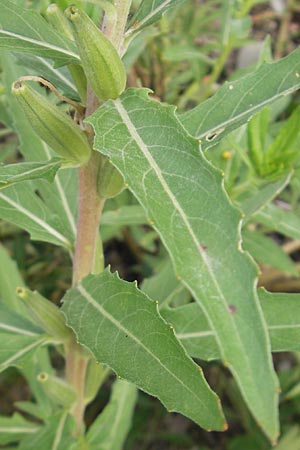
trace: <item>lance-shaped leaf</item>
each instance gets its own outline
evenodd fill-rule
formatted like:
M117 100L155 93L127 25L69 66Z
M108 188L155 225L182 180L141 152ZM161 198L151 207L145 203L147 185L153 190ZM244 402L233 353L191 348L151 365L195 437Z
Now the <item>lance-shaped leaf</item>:
M74 43L61 35L49 25L41 15L35 11L26 9L8 0L0 0L1 17L0 22L0 48L5 48L13 51L32 54L52 59L61 65L69 63L78 63L80 60Z
M40 328L39 328L19 314L9 309L2 303L0 303L0 337L1 341L0 356L0 371L4 370L8 367L18 365L35 349L46 341L47 337Z
M63 411L58 413L57 413L50 418L44 426L40 427L34 435L25 437L21 442L18 448L20 450L35 450L39 449L48 450L70 450L76 448L75 443L74 430L75 432L74 420L68 414L68 412Z
M121 377L135 384L141 389L150 394L159 398L168 410L180 412L190 418L203 427L210 429L223 430L226 425L223 418L218 398L209 387L203 376L201 369L188 357L183 348L175 336L173 329L161 317L158 312L156 303L150 301L148 297L136 288L134 284L120 280L116 274L112 274L107 270L98 275L91 275L87 277L76 287L68 291L64 299L63 311L66 315L68 325L72 327L76 334L78 341L92 352L97 360L109 366Z
M49 182L53 182L56 174L62 164L62 160L56 158L49 161L44 162L32 163L25 163L27 162L12 164L0 165L0 189L7 187L20 182L25 181L37 179L44 179Z
M88 121L95 127L95 148L107 155L122 174L127 184L145 209L150 222L159 233L172 258L176 273L203 309L216 334L223 363L230 368L246 401L261 427L270 438L275 440L278 434L277 400L278 383L273 369L267 332L255 290L257 268L252 259L240 249L240 213L231 204L224 190L222 175L205 158L198 148L198 142L187 134L177 119L173 108L149 99L145 90L130 89L118 100L106 102Z
M189 133L201 141L202 150L213 145L231 131L240 126L263 107L273 102L282 96L291 93L300 87L300 51L297 49L287 57L270 64L264 64L251 74L232 82L225 82L223 86L218 90L216 94L193 109L183 114L179 115L179 119Z
M131 425L131 422L137 396L137 390L135 386L123 380L116 380L113 386L112 394L109 403L93 423L89 429L86 437L90 450L122 450L124 442Z
M34 186L30 184L32 182L23 182L22 184L14 185L0 191L0 217L19 226L27 231L31 234L32 239L40 240L63 246L69 249L73 247L68 238L64 235L64 231L61 223L59 217L51 215L51 212L34 191Z
M272 352L291 351L297 352L300 351L300 294L270 293L262 289L258 289L259 297L267 325L271 340ZM173 325L177 336L181 341L189 354L193 357L207 360L222 359L218 346L215 334L208 322L204 314L196 303L191 303L180 307L161 310L161 314L167 321Z
M30 422L26 420L19 414L15 413L12 417L8 417L0 416L0 443L1 445L13 443L28 435L32 438L33 435L38 432L39 428L40 428L39 424Z
M68 97L77 101L81 101L77 91L76 87L74 83L67 67L54 68L53 63L51 60L39 56L24 54L16 53L15 55L17 64L27 68L31 75L41 76L53 84L64 95Z
M138 30L140 30L152 24L160 18L167 10L176 6L183 2L185 0L155 0L151 1L147 0L143 0L136 13L130 22L131 29L129 29L128 34Z

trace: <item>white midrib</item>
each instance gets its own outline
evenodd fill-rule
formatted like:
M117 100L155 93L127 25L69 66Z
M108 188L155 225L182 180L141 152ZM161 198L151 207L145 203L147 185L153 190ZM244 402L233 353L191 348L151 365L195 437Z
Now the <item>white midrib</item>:
M35 336L39 336L39 333L35 333L24 329L18 328L14 326L8 325L4 323L0 323L0 329L1 329L13 332L17 334L25 335L34 337Z
M67 410L62 416L58 425L54 440L51 450L57 450L58 447L60 443L64 426L65 423L67 418L68 412Z
M125 327L110 314L89 294L82 285L77 286L78 290L88 303L92 305L95 309L99 311L102 316L112 323L115 327L123 332L128 336L135 342L147 353L172 377L188 391L199 401L203 404L203 400L199 397L180 379L172 372L168 368L161 360L134 335Z
M74 219L74 215L73 215L64 190L61 183L59 176L59 172L55 178L54 182L57 188L67 219L70 225L72 231L74 235L75 238L76 235L76 224ZM51 154L49 150L47 145L42 141L41 140L45 153L49 160L51 159Z
M113 101L120 116L127 128L129 133L144 155L148 162L150 167L155 173L160 182L162 187L168 196L181 217L185 225L187 230L195 244L206 267L207 271L223 305L225 311L227 308L227 303L217 279L216 278L210 267L205 253L202 249L201 245L196 236L189 222L188 218L175 197L164 178L159 167L149 151L146 145L138 133L127 112L119 99ZM249 392L245 391L245 387L243 381L244 376L241 376L240 371L236 371L235 361L229 360L225 354L226 347L220 338L210 317L206 310L206 317L215 335L216 340L221 353L221 357L225 359L226 363L234 376L245 398L249 400ZM229 318L236 341L239 343L240 351L240 358L243 358L248 373L253 373L254 368L252 367L245 348L235 321L233 315L229 314ZM186 280L182 279L182 281L192 293L200 304L199 296L193 287ZM272 370L271 362L269 358L268 364L269 370ZM257 384L255 381L253 388L257 391Z
M23 433L35 433L37 432L39 428L32 428L20 427L17 426L13 427L0 427L0 433L18 434Z
M8 183L10 183L10 179L12 183L14 183L18 181L18 178L29 177L37 172L39 172L43 173L45 170L49 169L49 170L54 166L58 165L58 161L54 162L51 162L47 164L47 167L43 166L42 168L41 166L34 168L22 173L23 174L12 175L9 180ZM6 182L6 180L2 180L5 182Z
M215 275L211 269L205 253L202 249L201 245L197 238L185 213L165 180L159 167L149 151L146 145L138 133L127 112L118 98L114 102L117 109L132 138L136 143L148 161L150 167L155 173L163 189L170 199L185 225L187 230L191 237L206 267L216 291L223 303L225 310L227 307L227 303L217 279L216 279ZM235 322L231 316L231 321L240 342L242 349L243 347ZM216 338L221 349L224 348L216 332ZM188 287L189 287L189 283L185 283ZM213 329L213 324L211 324Z
M44 58L42 57L36 56L37 59L41 61L43 65L44 65L55 74L55 76L59 77L61 80L73 90L76 91L76 87L75 86L68 78L63 75L61 71L57 70L55 70L51 64Z
M55 237L59 240L65 245L70 248L71 244L68 239L67 239L60 233L52 227L46 223L46 222L35 215L28 210L24 208L19 204L10 198L0 192L0 196L3 200L9 204L18 211L26 216L37 224L51 235Z
M78 55L71 51L61 47L38 40L22 35L5 30L1 29L0 31L0 35L8 36L16 38L22 41L28 42L40 46L38 47L43 47L49 50L49 49L54 50L62 54L63 55L67 55L79 61L80 61L80 59Z
M182 339L180 340L191 339L195 339L210 336L215 337L215 333L213 331L207 330L209 331L190 332L184 333L176 333L177 338ZM281 325L268 325L267 328L269 330L277 330L292 329L296 329L300 328L300 324L291 324L283 325L285 324Z
M206 129L204 133L198 134L201 124L198 128L195 134L196 139L201 139L206 137L210 135L220 129L226 128L226 126L238 121L246 116L250 116L254 114L257 110L283 96L283 95L287 95L295 91L299 86L299 84L283 91L279 92L275 95L259 103L257 103L252 107L247 108L247 110L230 118L229 119L219 123L211 128L207 130ZM177 118L181 121L179 114ZM266 76L270 75L267 72ZM253 86L251 90L255 87ZM188 117L188 112L187 115ZM203 123L203 118L202 121Z
M25 347L21 350L15 353L13 356L2 362L0 366L5 366L5 367L9 365L14 361L21 357L25 354L27 353L34 348L39 345L45 340L44 337L41 339L36 341L29 345Z
M130 35L133 32L135 32L148 21L167 6L171 1L172 0L166 0L162 3L158 6L158 7L151 11L151 13L150 13L140 21L139 20L138 27L136 28L131 28L127 31L126 36Z

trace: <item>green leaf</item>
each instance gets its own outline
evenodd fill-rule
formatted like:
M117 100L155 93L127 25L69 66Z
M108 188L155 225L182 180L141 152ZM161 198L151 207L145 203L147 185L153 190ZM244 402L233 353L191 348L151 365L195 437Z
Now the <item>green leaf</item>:
M133 27L128 31L128 34L144 28L152 24L156 21L169 9L177 6L185 0L152 0L151 2L148 0L143 0L137 10L137 11L131 20L129 26Z
M5 305L9 308L26 315L26 309L22 302L17 298L16 293L16 287L20 286L20 287L24 286L23 280L18 270L16 263L12 260L4 247L0 243L0 268L1 266L0 275L0 292L1 304Z
M152 299L158 300L160 310L174 302L178 301L187 300L191 297L185 286L176 279L173 268L171 263L168 259L166 263L156 268L156 272L152 277L145 279L142 284L142 291Z
M111 398L108 404L96 419L88 430L86 438L89 445L90 450L123 450L123 444L130 428L137 395L137 390L135 386L123 380L116 380L113 386Z
M55 158L49 161L34 163L29 163L23 162L14 164L0 165L0 189L2 189L17 183L24 181L38 179L42 178L49 182L53 182L56 174L62 164L62 160Z
M199 367L189 358L175 337L173 329L164 322L158 312L156 304L136 288L134 284L120 280L116 274L112 274L107 270L98 275L91 275L87 277L76 287L68 291L64 299L63 311L66 315L68 325L72 327L76 334L78 341L92 352L97 360L109 366L121 377L133 383L146 392L159 398L168 410L180 412L205 428L223 430L225 426L217 396L212 392L205 380Z
M292 171L286 175L275 181L269 182L260 187L255 188L253 193L250 189L242 195L234 199L234 201L246 216L251 216L258 212L271 202L274 198L278 196L281 191L287 186L290 181L292 175Z
M44 203L34 191L34 186L29 182L23 182L22 184L14 185L0 192L0 217L3 219L13 223L29 232L31 235L32 239L40 240L63 246L69 250L72 248L72 244L64 234L64 230L59 218L53 215Z
M254 215L252 218L256 221L266 226L271 229L283 234L294 239L300 239L300 218L293 211L287 210L278 206L274 204L269 204L263 209Z
M65 36L61 35L48 24L42 16L35 11L17 6L12 2L8 0L0 0L1 15L0 28L0 47L17 52L33 54L39 56L52 59L60 65L71 63L78 63L80 60L74 43L66 38Z
M105 103L88 121L95 127L95 148L111 158L112 162L122 174L126 182L146 211L149 220L160 235L173 261L175 272L199 303L216 333L223 362L233 373L244 397L259 424L272 439L276 439L278 432L277 403L277 380L273 370L268 337L254 287L257 275L257 269L252 260L239 247L239 229L240 213L231 205L223 188L222 176L205 158L199 150L197 141L187 135L174 114L174 109L149 99L145 90L130 89L119 99Z
M247 251L260 263L268 265L278 269L296 276L299 274L293 262L289 256L284 252L280 246L274 242L274 240L258 232L251 232L247 230L243 230L243 248Z
M79 96L75 85L70 75L69 71L66 67L54 68L51 60L36 55L20 54L15 53L17 64L28 69L31 75L41 76L53 84L64 95L68 97L77 101L81 101Z
M127 206L123 206L118 209L114 210L106 211L103 214L101 218L101 226L113 226L117 225L121 226L136 225L140 225L147 224L147 219L144 212L143 208L139 205L131 205Z
M33 435L38 432L40 427L37 423L33 423L26 420L19 414L15 413L13 416L9 417L0 416L0 444L2 445L11 443L15 442L28 435L29 435L31 439Z
M269 64L263 64L254 72L238 80L231 82L225 82L215 95L190 111L179 115L179 119L188 132L201 141L202 150L213 145L231 131L245 123L245 122L263 107L273 102L282 96L287 95L296 90L300 87L300 55L299 48L292 53L279 61Z
M67 414L69 413L63 411L56 414L49 418L48 422L42 427L32 436L26 436L21 442L18 448L20 450L35 450L39 449L48 450L71 450L75 442L74 433L74 420Z
M270 336L272 348L272 352L291 351L300 352L300 294L269 293L263 289L259 289L258 293ZM170 323L173 325L177 336L181 341L187 351L192 357L210 361L216 359L221 359L221 355L217 343L214 331L213 331L203 313L196 303L191 303L182 307L165 309L161 311L161 315Z

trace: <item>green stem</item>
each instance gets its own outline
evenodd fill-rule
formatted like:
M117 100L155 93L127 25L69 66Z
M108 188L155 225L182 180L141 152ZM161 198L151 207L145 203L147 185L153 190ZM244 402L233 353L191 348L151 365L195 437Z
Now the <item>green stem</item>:
M105 17L104 19L102 28L104 33L107 35L120 54L122 48L124 37L125 29L130 8L132 0L115 0L116 18L117 16L116 22L114 27L109 27L108 25L109 17Z

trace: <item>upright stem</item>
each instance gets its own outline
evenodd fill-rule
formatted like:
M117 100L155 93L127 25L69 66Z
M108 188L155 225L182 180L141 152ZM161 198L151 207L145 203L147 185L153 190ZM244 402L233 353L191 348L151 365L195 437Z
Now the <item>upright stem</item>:
M100 198L97 192L97 183L98 171L101 155L94 151L89 162L78 169L78 211L77 234L73 264L73 286L77 285L84 277L90 273L95 273L103 270L103 262L101 258L101 245L99 233L99 226L100 218L104 204L104 199ZM77 425L77 434L80 435L83 431L84 408L85 404L84 399L86 372L88 361L88 357L82 348L74 340L66 346L66 378L74 388L77 394L77 401L72 412ZM112 41L118 50L123 42L123 36L129 11L131 0L115 0L116 16L116 23L114 27L106 27L105 32ZM91 90L88 87L87 94L87 98L86 117L92 114L99 106L99 102Z

